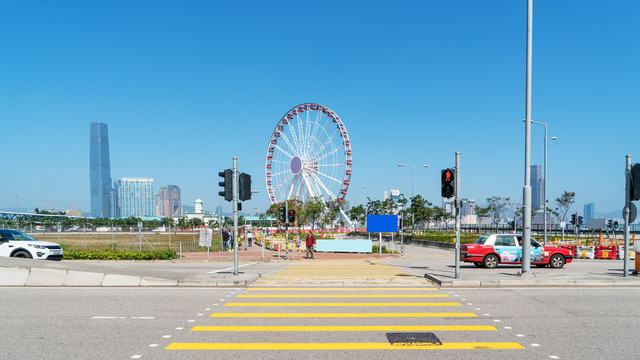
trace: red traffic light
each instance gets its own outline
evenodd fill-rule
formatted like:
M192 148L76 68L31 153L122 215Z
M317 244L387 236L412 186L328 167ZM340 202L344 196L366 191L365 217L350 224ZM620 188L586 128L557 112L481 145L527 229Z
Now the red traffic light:
M455 174L453 169L445 169L441 171L441 196L445 198L451 198L455 196L455 185L454 187Z

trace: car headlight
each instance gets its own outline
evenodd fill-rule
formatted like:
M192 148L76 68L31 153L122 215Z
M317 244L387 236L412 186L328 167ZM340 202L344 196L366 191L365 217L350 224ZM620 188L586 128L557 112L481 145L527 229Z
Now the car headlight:
M38 249L45 249L47 248L43 245L32 245L30 244L31 247Z

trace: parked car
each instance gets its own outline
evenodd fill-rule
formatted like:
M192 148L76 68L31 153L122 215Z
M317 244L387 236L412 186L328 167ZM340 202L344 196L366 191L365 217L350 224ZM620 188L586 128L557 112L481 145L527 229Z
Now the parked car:
M63 250L59 244L45 241L40 241L28 235L16 230L4 229L0 229L0 256L5 257L30 258L34 259L53 260L60 261L63 257Z
M520 264L522 261L522 235L518 234L487 234L482 236L474 244L465 244L461 246L461 260L465 262L471 262L478 267L490 268L494 268L501 264ZM548 265L553 268L561 268L567 263L569 263L574 259L569 250L552 246L543 246L532 238L531 241L531 258L530 263L539 267L543 267Z

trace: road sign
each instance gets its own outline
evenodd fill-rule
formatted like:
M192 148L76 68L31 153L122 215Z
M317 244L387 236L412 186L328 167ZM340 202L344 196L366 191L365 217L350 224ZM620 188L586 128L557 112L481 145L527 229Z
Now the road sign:
M561 228L565 228L566 224L563 220L560 224Z
M630 205L629 210L630 208L629 223L630 223L634 222L637 216L637 208L635 204L631 202L630 201ZM622 218L624 219L625 214L625 210L623 207L622 214Z

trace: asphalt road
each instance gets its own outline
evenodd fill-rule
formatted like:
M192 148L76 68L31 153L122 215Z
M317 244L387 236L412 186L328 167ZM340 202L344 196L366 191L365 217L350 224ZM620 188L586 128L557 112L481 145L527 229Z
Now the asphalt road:
M427 286L410 287L387 286L376 288L375 281L390 274L398 275L399 271L389 266L373 262L360 265L335 264L313 268L317 263L306 262L305 267L285 266L246 289L166 288L0 288L0 310L3 314L0 332L3 359L132 359L315 359L319 358L342 359L449 359L454 358L477 359L609 359L636 358L640 353L640 346L636 335L640 313L637 305L640 289L610 288L521 288L439 289ZM434 346L429 348L403 347L386 350L388 332L433 332L444 345L453 346L450 351ZM311 271L317 279L362 278L362 286L356 287L326 285L314 288L291 282L306 271ZM181 346L188 348L230 346L240 342L242 350L179 350ZM263 344L288 343L283 350L245 350ZM496 343L517 348L509 350L491 349ZM477 343L473 349L458 349L460 343ZM304 350L307 343L315 344L324 350ZM365 343L364 349L353 349L353 344ZM400 317L389 317L400 313L408 313ZM291 350L298 345L302 350Z

